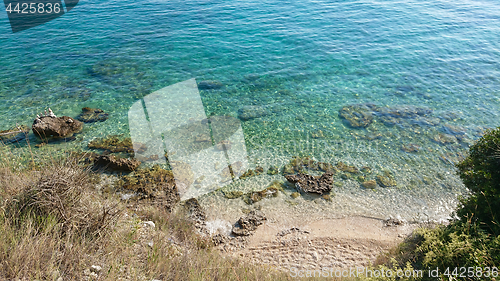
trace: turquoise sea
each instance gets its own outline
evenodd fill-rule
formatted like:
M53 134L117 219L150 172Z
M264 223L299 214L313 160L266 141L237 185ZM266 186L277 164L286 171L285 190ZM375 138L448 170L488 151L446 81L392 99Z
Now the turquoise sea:
M216 89L200 89L200 95L206 115L237 117L242 108L250 106L264 110L267 114L241 122L250 167L284 166L294 156L310 156L317 160L334 164L340 161L358 167L369 166L373 172L365 180L387 173L392 174L398 185L391 187L363 188L356 177L348 178L336 175L331 201L312 196L293 199L288 195L295 190L289 188L277 198L266 199L258 203L263 210L331 217L356 214L383 218L400 217L409 220L441 220L450 217L458 195L466 192L452 164L465 155L467 149L485 130L500 125L500 5L495 0L440 0L278 1L274 0L254 1L164 1L136 0L108 1L80 0L79 4L64 16L40 26L12 34L6 12L0 12L0 131L18 124L30 125L37 114L49 107L58 115L77 116L83 107L101 108L111 116L107 121L88 124L73 142L57 143L34 149L57 152L69 148L85 148L92 139L113 134L129 135L128 110L137 101L156 90L190 79L219 81L223 86ZM351 128L339 117L339 110L345 106L366 103L404 112L424 107L426 115L398 119L396 124L383 123L377 114L368 128ZM225 188L229 190L263 190L273 180L285 180L281 175L267 175L237 181ZM217 200L223 200L221 194L200 198L215 213L223 213L232 206L236 209L248 208L241 200L229 200L221 207ZM26 144L10 144L12 150L22 150ZM30 143L40 142L31 134ZM413 146L419 151L404 151Z

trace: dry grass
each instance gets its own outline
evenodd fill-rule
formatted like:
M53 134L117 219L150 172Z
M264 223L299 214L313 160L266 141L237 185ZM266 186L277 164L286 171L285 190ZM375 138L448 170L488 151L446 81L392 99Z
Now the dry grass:
M145 204L130 206L120 201L117 196L105 196L98 194L95 188L95 175L73 159L39 161L25 169L17 169L15 157L8 156L15 160L0 162L0 280L154 280L290 280L290 276L267 267L249 265L236 259L224 257L213 247L210 239L199 235L190 221L180 212L169 213L155 206ZM157 227L146 227L143 221L153 221ZM91 265L99 265L103 270L91 272Z

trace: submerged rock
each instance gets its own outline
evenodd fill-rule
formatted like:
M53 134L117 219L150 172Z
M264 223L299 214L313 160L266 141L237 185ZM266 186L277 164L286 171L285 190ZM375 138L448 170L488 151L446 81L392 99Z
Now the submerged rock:
M108 114L103 111L104 110L85 107L81 109L83 110L82 111L76 118L81 121L86 123L99 122L97 121L102 122L108 119Z
M366 181L362 183L362 185L364 188L371 189L375 189L377 186L377 184L375 180L368 180L370 181Z
M418 152L421 148L420 146L415 144L410 143L406 145L402 145L401 148L402 151L410 153L413 152Z
M70 137L81 130L83 126L83 123L79 121L67 116L55 117L49 108L49 113L52 113L46 116L37 116L33 123L32 128L34 134L38 137L42 139L49 138L65 138Z
M202 90L206 90L219 89L223 87L224 86L220 81L214 80L203 80L197 83L199 88L198 89Z
M225 197L229 199L235 199L240 197L243 196L243 192L241 191L226 191L224 192L223 192Z
M398 185L392 175L388 172L385 172L384 175L377 175L376 177L376 181L380 186L385 187L392 187Z
M339 112L339 116L348 123L351 127L356 128L363 128L367 127L371 124L373 120L372 109L371 110L372 105L362 104L357 104L353 105L344 106Z
M245 121L265 116L270 114L270 113L264 106L260 106L248 105L247 106L243 106L238 112L238 116L241 120Z
M445 133L451 135L455 135L455 136L459 135L463 135L466 133L466 129L462 127L449 124L446 124L442 126L441 130Z
M13 128L6 130L4 130L0 131L0 142L6 143L10 143L22 140L26 137L26 133L31 129L27 127L29 126L21 125L21 126L17 126Z
M359 169L357 167L353 166L351 166L347 165L342 162L338 162L337 164L337 168L342 171L350 173L359 173Z
M255 169L255 170L250 169L244 173L238 178L243 179L250 177L259 175L263 173L264 171L264 169L262 167L258 166Z
M99 168L103 168L107 170L116 171L120 171L129 172L133 171L138 168L141 163L140 161L134 159L120 158L116 157L112 155L102 155L97 157L94 161L94 167Z
M279 169L278 168L274 166L270 166L268 169L267 174L270 175L275 175L279 173Z
M283 175L294 174L304 172L304 170L321 171L326 172L330 172L334 174L336 172L336 168L332 164L324 162L318 162L313 159L309 157L300 157L296 156L291 159L289 163L284 166L283 171Z
M326 172L321 176L314 176L306 174L300 173L296 175L286 175L285 177L289 182L294 184L300 190L311 193L316 193L322 195L322 194L330 192L333 186L333 172Z
M123 138L118 135L110 135L104 138L97 138L93 140L88 144L88 148L105 150L114 153L119 152L134 153L134 146L132 142L131 138ZM146 151L147 147L143 144L138 143L135 148L138 148L138 153L142 153Z
M408 106L404 106L398 105L400 106L384 107L380 107L376 108L377 115L388 116L395 118L414 118L418 116L426 116L431 114L432 110L428 108L422 107Z
M247 193L243 199L246 204L252 204L257 202L265 198L277 197L279 193L279 191L283 191L282 185L283 184L277 181L274 181L269 187L261 191Z
M440 144L446 144L457 143L458 141L456 137L452 135L440 133L435 135L432 138L432 140Z
M263 223L266 219L265 215L261 212L257 210L252 210L249 214L245 216L240 218L234 226L233 225L232 232L233 234L239 236L248 236L252 234L256 230L258 226L262 225Z

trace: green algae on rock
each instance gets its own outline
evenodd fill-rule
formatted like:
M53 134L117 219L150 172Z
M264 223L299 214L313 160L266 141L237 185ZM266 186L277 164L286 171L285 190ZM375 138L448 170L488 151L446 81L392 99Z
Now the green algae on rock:
M93 140L88 144L88 148L95 149L100 149L114 153L121 152L130 153L134 153L134 146L132 142L131 138L124 138L119 135L110 135L104 138L97 138ZM138 148L138 153L146 152L147 148L144 144L139 144L135 146L139 147Z
M259 175L263 173L264 171L264 169L262 167L258 166L255 169L255 170L250 169L246 172L242 174L242 175L238 178L243 179L250 177Z
M151 168L145 169L138 169L133 174L122 176L116 185L118 188L122 188L126 190L130 190L140 194L142 199L149 198L159 202L169 211L171 211L175 205L180 201L180 198L172 171L163 169L160 166L156 165Z
M353 166L346 165L346 164L342 162L338 162L337 165L337 169L338 169L345 172L352 173L359 173L359 169L357 167Z
M94 163L94 167L98 169L102 168L106 170L116 171L129 172L133 171L138 168L141 162L135 159L131 159L116 157L112 155L102 155L95 158Z
M249 205L257 202L265 198L277 197L280 191L283 191L282 182L277 181L273 181L273 183L267 188L261 191L252 192L245 194L244 198L243 199L245 203L249 204Z
M283 175L295 174L303 172L306 170L327 172L331 172L333 175L336 171L336 169L331 163L320 162L316 161L309 157L302 157L296 156L291 159L289 163L284 166L283 171Z
M397 184L394 178L389 172L385 172L384 175L377 175L376 177L376 181L380 186L385 187L392 187L397 185Z
M240 197L243 196L243 192L241 191L224 191L223 193L226 198L231 199L235 199Z
M279 174L279 170L278 168L274 166L270 166L268 169L267 174L270 175L274 175Z

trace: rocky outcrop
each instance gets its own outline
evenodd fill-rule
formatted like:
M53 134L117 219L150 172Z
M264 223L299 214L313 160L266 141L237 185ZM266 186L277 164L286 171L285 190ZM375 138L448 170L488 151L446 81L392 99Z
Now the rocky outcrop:
M119 187L124 189L133 191L139 194L141 198L147 198L152 200L165 208L170 213L180 200L179 192L178 192L172 171L163 169L156 165L147 169L138 169L132 174L123 176L119 184Z
M37 117L34 121L32 127L33 133L38 137L43 139L48 138L62 138L71 137L75 133L79 132L83 128L83 123L79 121L67 116L57 117L53 113L49 108L49 113L45 112L45 115L37 115Z
M188 217L192 220L197 223L203 223L206 219L206 215L203 209L196 198L193 198L189 199L184 203L188 213Z
M239 236L248 236L252 234L256 230L258 226L262 225L266 218L263 213L257 210L253 210L246 216L240 218L233 228L232 231L233 234Z
M103 168L107 170L114 171L131 172L138 168L141 163L140 161L134 159L120 158L116 157L112 155L101 155L94 160L94 167L99 168Z
M321 177L300 173L296 175L286 175L285 178L291 183L295 184L296 188L305 192L316 193L321 195L330 192L333 186L333 172L325 172Z
M103 111L104 110L85 107L81 109L83 110L82 111L76 118L80 121L81 121L85 123L102 122L108 119L108 114Z

